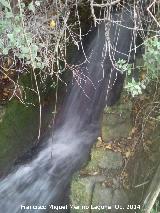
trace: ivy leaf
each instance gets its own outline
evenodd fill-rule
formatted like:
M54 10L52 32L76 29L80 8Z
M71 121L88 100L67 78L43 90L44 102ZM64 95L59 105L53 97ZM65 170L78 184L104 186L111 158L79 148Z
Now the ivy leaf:
M22 54L29 54L29 48L25 47L21 47Z
M25 5L22 1L21 5L21 9L22 7L24 10L25 6Z
M40 62L37 62L36 64L37 68L42 69L44 68L44 64Z
M7 2L9 1L4 0L0 0L0 3L5 7L9 9L11 9L10 6L11 5Z
M7 34L7 36L10 40L12 43L14 40L14 35L12 34Z
M22 32L22 31L21 27L15 27L14 30L15 33L17 34L21 32Z
M32 53L37 55L38 47L36 44L33 44L31 45Z
M34 13L35 13L35 7L32 1L28 6L28 9Z
M6 18L13 18L14 17L13 13L8 11L7 13L6 11Z
M3 50L3 54L6 55L8 54L9 49L8 48L4 48Z

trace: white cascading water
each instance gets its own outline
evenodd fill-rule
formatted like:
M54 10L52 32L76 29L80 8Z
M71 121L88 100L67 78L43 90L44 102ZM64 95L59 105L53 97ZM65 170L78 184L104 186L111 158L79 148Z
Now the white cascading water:
M0 180L0 212L5 213L34 212L45 212L45 208L50 204L60 205L64 204L63 197L71 180L73 173L81 168L87 160L92 146L96 139L99 135L101 118L103 110L106 104L110 104L114 98L114 90L118 89L118 86L114 88L114 85L118 85L122 82L115 83L118 81L118 75L120 75L114 66L115 61L121 58L128 60L128 57L131 46L133 33L131 29L133 25L130 14L126 9L125 11L113 15L110 30L108 28L108 23L101 23L92 33L92 40L88 46L86 52L88 59L85 63L77 68L81 77L81 81L80 86L75 82L69 94L60 114L60 124L53 133L53 136L48 138L46 143L46 147L29 163L21 166L6 177ZM31 209L30 211L24 210L24 206L40 206L44 208L38 210ZM109 39L105 37L108 31L109 33Z

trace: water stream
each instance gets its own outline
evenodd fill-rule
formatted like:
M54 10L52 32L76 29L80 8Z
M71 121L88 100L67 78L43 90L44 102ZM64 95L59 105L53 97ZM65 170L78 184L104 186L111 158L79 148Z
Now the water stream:
M92 39L85 51L88 60L80 66L74 66L75 71L79 72L79 80L75 80L72 88L65 102L59 117L59 122L52 135L47 140L45 148L38 154L36 158L29 163L21 166L6 177L0 181L0 212L7 213L32 212L43 212L48 207L52 208L49 204L61 205L65 203L64 199L65 191L67 191L72 175L82 167L87 160L92 146L99 134L102 115L103 110L106 104L109 105L113 104L118 97L123 83L123 76L118 72L114 66L115 62L120 58L128 60L129 52L132 46L133 34L132 30L133 24L130 14L126 9L122 14L113 15L109 33L109 39L107 39L107 34L109 25L103 22L94 29L92 35ZM34 210L32 206L41 206L40 210ZM32 210L24 210L29 205ZM121 19L121 25L118 24Z

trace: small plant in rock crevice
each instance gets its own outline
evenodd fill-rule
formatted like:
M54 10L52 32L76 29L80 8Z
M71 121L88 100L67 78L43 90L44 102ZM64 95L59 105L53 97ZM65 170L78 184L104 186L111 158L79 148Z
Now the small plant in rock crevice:
M145 43L144 41L145 49L145 53L143 56L144 65L145 73L143 77L143 79L140 79L140 72L139 74L139 78L140 80L135 80L134 76L133 78L132 65L127 63L127 61L123 60L119 60L116 65L116 66L121 73L124 74L125 72L126 77L124 89L133 97L138 96L136 95L141 95L146 88L148 84L152 82L156 82L159 79L160 75L160 40L156 36L153 38L146 39ZM139 68L136 70L140 70Z

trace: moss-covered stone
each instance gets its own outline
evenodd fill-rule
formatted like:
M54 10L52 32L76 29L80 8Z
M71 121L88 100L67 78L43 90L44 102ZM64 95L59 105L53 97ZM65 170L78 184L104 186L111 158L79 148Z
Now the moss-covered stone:
M122 104L114 106L115 107L105 109L105 112L103 117L102 130L102 136L104 141L106 142L119 138L128 137L129 134L132 128L132 121L131 116L132 104L130 103L124 103L126 104Z
M8 170L12 165L15 159L20 156L26 151L30 149L38 138L39 122L39 105L37 93L33 92L34 86L35 88L34 82L32 82L30 74L26 74L28 75L23 75L20 79L20 83L25 89L26 96L25 103L27 104L22 104L22 103L15 99L7 103L0 111L0 176ZM46 87L44 91L43 85L40 85L41 100L42 108L42 123L41 132L43 135L43 131L47 127L52 115L52 111L54 110L54 100L55 88L51 87L51 80L46 80ZM33 103L29 105L28 103Z
M85 210L85 212L89 212L89 208L88 208L92 203L92 198L94 190L94 188L95 184L101 182L105 180L105 177L101 175L97 175L99 176L89 176L84 178L77 176L74 178L72 184L71 189L72 193L71 193L72 211L70 212L81 212L83 213ZM76 209L75 208L76 206L80 208ZM83 209L84 205L86 208L87 209Z
M100 162L99 165L100 168L109 170L110 169L118 169L122 167L123 163L123 159L121 153L117 152L116 153L112 151L107 150L105 154L106 155L102 155L104 156L102 157Z
M4 171L12 164L13 160L17 158L21 153L30 147L38 134L38 119L39 113L36 107L30 106L31 107L26 107L21 103L20 103L16 100L14 100L7 104L5 108L5 114L3 117L3 122L0 122L0 171Z
M72 211L70 211L74 213L78 212L83 213L84 210L80 209L77 209L77 210L73 207L77 206L82 207L80 206L87 205L89 201L89 198L90 192L86 190L85 182L86 181L82 179L77 176L78 177L73 178L71 189L72 189L71 199L71 203L73 206Z
M85 168L84 170L90 173L98 172L99 170L99 164L101 160L105 154L105 150L102 148L93 148L91 154L91 160Z

